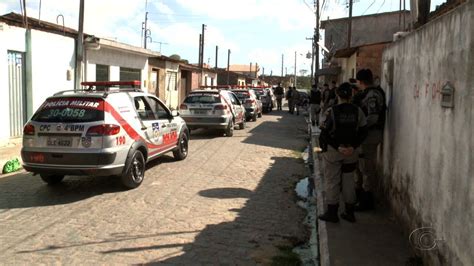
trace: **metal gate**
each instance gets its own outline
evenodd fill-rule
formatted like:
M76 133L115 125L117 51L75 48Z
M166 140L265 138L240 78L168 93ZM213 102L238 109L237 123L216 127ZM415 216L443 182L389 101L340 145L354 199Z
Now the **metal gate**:
M173 109L177 107L178 103L178 97L179 97L177 89L177 73L168 71L166 73L167 90L166 93L167 93L166 98L166 104Z
M23 126L26 121L26 105L25 101L26 97L26 89L24 79L24 58L23 53L18 52L8 51L8 65L9 87L9 105L10 115L10 137L17 137L22 135Z

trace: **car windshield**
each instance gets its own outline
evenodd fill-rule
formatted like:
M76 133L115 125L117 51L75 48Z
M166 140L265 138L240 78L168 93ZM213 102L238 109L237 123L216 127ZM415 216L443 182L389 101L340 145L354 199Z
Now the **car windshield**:
M221 103L220 98L218 94L209 94L204 93L202 94L193 94L187 97L184 101L184 103L191 103L189 104L195 103L212 104L217 103Z
M264 96L265 95L265 91L263 90L255 90L255 93L260 96Z
M39 108L32 118L33 121L42 122L60 122L62 123L67 122L72 123L91 122L104 120L103 100L99 99L79 98L62 98L60 99L49 99Z
M245 91L233 91L235 95L240 99L238 100L244 100L250 98L250 96L249 92Z

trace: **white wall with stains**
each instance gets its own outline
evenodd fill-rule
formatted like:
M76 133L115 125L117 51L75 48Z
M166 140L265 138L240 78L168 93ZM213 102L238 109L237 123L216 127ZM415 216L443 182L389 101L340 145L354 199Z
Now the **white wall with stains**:
M383 182L392 207L399 218L405 223L407 235L421 227L430 227L430 234L437 240L435 248L423 251L414 247L425 260L426 265L474 265L474 173L474 40L474 0L469 2L431 22L391 45L384 51L382 85L387 94L389 106L380 166L383 171ZM454 108L443 108L441 90L448 81L455 87ZM393 71L389 62L393 61Z

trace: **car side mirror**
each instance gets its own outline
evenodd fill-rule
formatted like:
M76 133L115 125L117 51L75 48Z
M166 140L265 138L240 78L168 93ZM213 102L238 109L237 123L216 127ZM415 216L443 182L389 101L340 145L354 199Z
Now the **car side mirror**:
M175 117L179 116L180 115L178 111L176 110L172 110L171 113L172 116Z

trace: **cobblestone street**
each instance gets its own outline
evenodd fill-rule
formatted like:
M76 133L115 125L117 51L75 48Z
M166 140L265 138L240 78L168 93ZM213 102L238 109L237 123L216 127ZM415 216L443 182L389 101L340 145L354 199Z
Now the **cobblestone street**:
M305 145L306 125L302 116L291 116L287 112L275 111L254 122L248 122L246 130L235 130L234 136L230 138L199 130L192 133L188 159L175 163L171 156L164 156L149 164L144 183L138 189L123 191L119 181L110 178L68 177L57 187L46 186L39 177L24 173L0 177L0 261L4 264L56 263L67 264L135 264L160 262L170 264L228 264L250 265L258 263L267 264L279 252L277 246L292 246L305 240L307 234L302 224L305 214L295 203L296 199L293 190L296 182L307 173L299 154Z

